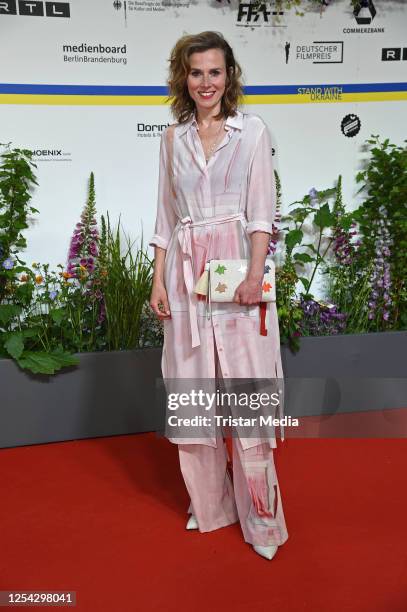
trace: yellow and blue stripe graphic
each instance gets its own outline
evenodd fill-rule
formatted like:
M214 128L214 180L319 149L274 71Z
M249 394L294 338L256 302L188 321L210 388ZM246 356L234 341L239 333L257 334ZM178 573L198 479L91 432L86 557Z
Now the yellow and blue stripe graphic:
M64 85L42 84L24 84L0 83L0 104L53 105L100 105L104 106L131 105L165 105L168 91L167 86L129 86L107 85ZM407 100L407 82L392 82L390 83L327 84L281 85L271 85L249 86L244 87L244 104L297 104L320 103L363 102Z

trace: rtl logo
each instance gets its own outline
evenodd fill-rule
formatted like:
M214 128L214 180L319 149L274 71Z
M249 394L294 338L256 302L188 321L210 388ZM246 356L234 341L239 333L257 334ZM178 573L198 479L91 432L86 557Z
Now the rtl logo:
M407 60L407 47L403 48L382 48L382 61L394 61Z
M46 2L35 0L8 0L0 0L0 15L12 15L35 16L59 17L70 18L70 5L66 2Z

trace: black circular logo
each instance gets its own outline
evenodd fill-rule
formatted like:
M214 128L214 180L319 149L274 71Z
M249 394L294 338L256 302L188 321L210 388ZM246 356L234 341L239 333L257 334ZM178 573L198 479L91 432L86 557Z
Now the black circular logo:
M361 122L358 116L354 114L347 114L343 119L341 123L341 130L345 137L354 137L360 132Z

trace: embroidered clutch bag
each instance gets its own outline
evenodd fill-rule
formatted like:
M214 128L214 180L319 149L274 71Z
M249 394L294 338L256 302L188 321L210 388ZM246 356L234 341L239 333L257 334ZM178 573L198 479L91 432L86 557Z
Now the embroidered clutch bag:
M246 277L249 263L247 259L226 259L224 260L214 259L206 263L205 270L196 285L194 291L201 294L206 295L209 293L210 301L215 302L232 302L236 288ZM261 301L266 302L276 301L275 284L275 265L272 259L265 259L264 274L262 284L263 291Z

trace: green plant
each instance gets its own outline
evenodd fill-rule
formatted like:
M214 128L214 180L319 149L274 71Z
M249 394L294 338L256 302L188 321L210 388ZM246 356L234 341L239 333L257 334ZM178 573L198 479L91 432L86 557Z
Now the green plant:
M12 290L12 283L15 273L25 271L25 262L19 259L18 253L27 246L22 231L28 227L27 221L29 213L38 213L39 211L30 205L32 187L38 183L32 169L37 167L32 161L32 154L30 150L16 148L11 150L10 143L0 145L5 148L0 157L0 260L2 264L0 268L0 304L8 296L8 290ZM16 263L20 264L17 270Z
M363 183L358 193L365 189L367 197L359 209L356 217L359 223L361 236L361 244L358 264L360 268L369 271L370 292L367 310L370 330L379 331L383 329L404 329L407 325L407 153L407 146L398 146L389 143L389 138L380 143L378 135L372 135L367 142L370 147L370 157L367 161L364 169L357 174L356 182Z
M278 13L284 10L289 10L293 8L295 9L295 15L303 17L305 14L302 9L311 8L319 8L321 15L334 0L251 0L251 3L256 11L267 10L267 5L273 6L276 13L276 21L280 20ZM353 9L360 4L360 0L349 0L350 5ZM230 0L228 0L229 4Z
M331 254L332 263L327 263L324 268L326 282L325 291L327 300L333 303L339 312L346 314L346 326L345 331L349 333L366 332L368 327L367 306L369 295L369 266L362 269L359 260L359 252L360 240L353 240L358 233L356 229L356 221L357 211L346 212L342 197L342 176L339 175L336 190L336 196L332 211L334 219L332 230L333 240Z
M295 293L298 277L288 248L286 246L285 260L283 266L276 270L276 296L280 333L280 340L282 344L287 344L293 352L299 350L299 326L302 316L302 312L295 299Z
M163 324L156 316L149 305L149 301L145 301L141 314L139 344L140 348L157 347L163 346L164 336Z
M280 336L283 343L287 343L293 352L299 349L299 336L302 335L301 322L305 315L302 305L313 298L311 288L318 269L321 265L326 263L326 255L333 241L332 233L330 229L335 221L327 200L337 193L335 187L318 192L314 187L302 200L293 202L290 206L296 206L289 215L282 216L281 220L289 223L281 230L286 232L284 238L285 244L284 263L277 273L276 283L277 287L277 304L280 328ZM302 284L304 291L297 292L298 283ZM305 242L307 233L311 235L311 241ZM307 265L310 270L306 276L304 271Z
M21 368L25 368L37 373L53 373L62 367L76 364L77 360L66 351L58 340L52 342L41 326L42 314L33 314L28 323L26 317L38 303L36 288L43 281L42 277L29 269L17 254L27 246L22 231L28 227L27 219L29 212L40 212L29 205L31 197L30 189L37 183L32 168L36 166L31 162L32 154L29 150L12 149L6 144L6 152L1 153L0 181L0 356L13 358Z
M41 374L52 374L64 367L80 364L74 353L155 346L162 336L162 329L153 325L147 307L152 281L152 264L141 245L134 258L129 244L126 253L122 254L120 235L120 220L115 234L102 215L102 233L100 239L96 219L94 174L90 175L87 200L70 242L67 270L62 264L58 264L59 271L51 271L48 264L33 263L31 268L17 263L24 264L18 257L19 250L25 247L26 243L21 231L27 227L26 217L28 211L39 212L27 206L30 198L28 189L35 179L30 173L30 153L16 149L8 151L0 171L3 214L0 221L3 231L0 235L0 276L3 280L3 297L0 301L0 356L14 359L20 367Z
M285 243L284 248L284 262L282 266L276 268L276 303L279 321L280 337L281 344L288 344L293 351L299 350L299 322L301 313L295 301L295 290L298 279L291 255L291 250ZM276 189L276 210L275 221L278 225L274 227L274 232L269 243L268 254L273 256L276 251L278 242L281 241L282 233L278 227L281 221L281 181L278 172L274 170Z
M331 210L328 201L336 192L336 188L331 188L321 191L312 188L308 195L304 196L302 200L293 202L290 207L299 204L290 214L282 217L282 221L288 221L289 225L284 228L287 232L285 237L286 253L295 265L295 269L304 268L307 264L311 264L311 273L307 276L298 276L298 280L302 283L306 293L301 292L300 295L306 299L312 298L311 289L318 268L326 261L325 257L333 241L332 233L329 231L335 221ZM311 242L304 242L306 231L311 235ZM306 222L310 223L310 227L306 228Z
M143 247L143 236L141 240L141 245L134 258L131 251L132 246L127 236L127 249L123 255L120 234L120 217L118 226L115 232L111 229L109 217L107 225L102 215L102 236L107 237L101 241L105 259L104 264L108 273L102 278L101 290L104 296L104 304L106 320L106 350L122 350L140 347L140 338L144 307L151 294L153 264Z

